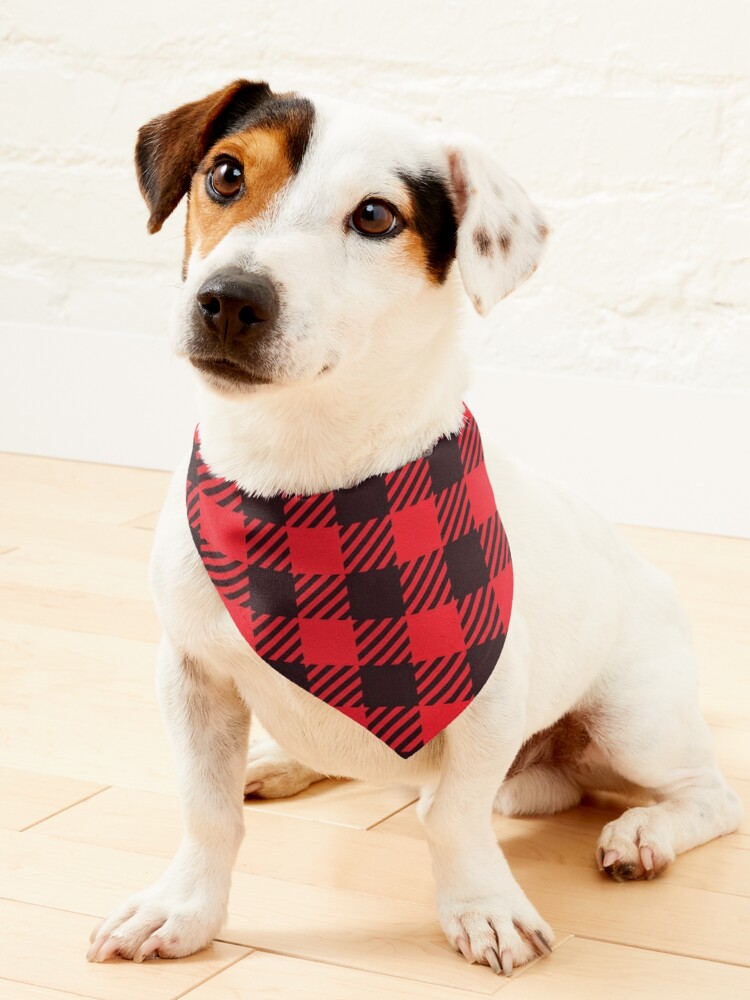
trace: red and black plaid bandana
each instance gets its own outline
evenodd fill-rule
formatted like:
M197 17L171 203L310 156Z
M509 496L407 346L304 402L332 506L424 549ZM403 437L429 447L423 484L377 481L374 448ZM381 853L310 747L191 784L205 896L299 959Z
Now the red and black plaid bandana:
M404 758L411 756L459 715L481 690L498 662L509 624L513 587L511 555L486 471L479 430L468 409L459 435L441 439L430 454L389 473L371 477L353 488L310 495L280 495L267 499L246 495L234 483L214 476L202 459L197 429L187 483L187 511L194 542L209 576L242 636L272 669L363 726Z

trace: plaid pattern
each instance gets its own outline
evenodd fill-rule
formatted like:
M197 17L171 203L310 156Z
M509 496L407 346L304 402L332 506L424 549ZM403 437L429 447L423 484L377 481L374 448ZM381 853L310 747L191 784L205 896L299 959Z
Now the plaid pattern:
M389 473L369 478L353 488L312 495L281 495L266 499L245 495L234 483L214 476L202 459L197 428L187 482L187 514L194 542L208 573L240 633L270 667L369 730L403 758L411 756L460 714L484 686L500 656L509 623L513 586L511 555L487 475L478 427L467 408L459 435L441 439L430 454Z

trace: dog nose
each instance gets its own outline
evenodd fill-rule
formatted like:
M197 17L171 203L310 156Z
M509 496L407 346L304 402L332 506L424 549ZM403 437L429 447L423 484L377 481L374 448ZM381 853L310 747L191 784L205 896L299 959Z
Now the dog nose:
M198 311L204 330L218 339L224 347L247 337L258 338L270 329L278 314L279 308L278 297L271 281L263 275L244 272L240 268L219 272L208 279L201 287L196 296Z

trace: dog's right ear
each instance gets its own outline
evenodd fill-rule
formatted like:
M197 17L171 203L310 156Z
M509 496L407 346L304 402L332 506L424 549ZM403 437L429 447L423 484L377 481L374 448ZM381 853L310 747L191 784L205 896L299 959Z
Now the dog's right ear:
M135 152L135 161L139 187L150 212L148 227L150 233L156 233L189 189L194 171L208 150L231 126L232 122L270 97L271 91L266 83L237 80L226 87L209 95L201 100L184 105L171 112L155 118L139 129Z
M503 171L485 146L470 135L452 138L447 148L449 172L454 212L458 224L456 258L466 291L479 314L485 317L492 307L531 275L539 262L548 233L548 228L539 210L530 200L522 188Z

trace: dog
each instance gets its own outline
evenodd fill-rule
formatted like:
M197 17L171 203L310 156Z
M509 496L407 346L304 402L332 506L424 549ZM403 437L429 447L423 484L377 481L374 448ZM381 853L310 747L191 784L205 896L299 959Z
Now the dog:
M186 834L163 877L113 912L93 933L89 960L177 958L207 947L225 920L232 868L243 833L242 793L263 797L290 796L328 775L419 786L419 813L432 856L440 921L452 948L501 974L551 951L554 935L514 878L490 826L493 808L506 815L551 813L574 806L585 790L646 789L650 804L629 809L603 829L593 856L600 871L618 880L653 878L683 852L737 828L742 807L717 767L709 730L698 709L696 665L672 582L641 559L591 509L505 457L487 454L486 468L513 554L513 611L502 653L479 695L416 753L401 756L374 734L270 668L241 635L196 549L185 506L189 455L175 473L156 532L150 576L163 631L156 674L163 712L176 752ZM466 418L462 400L468 378L457 336L463 292L482 316L535 271L549 233L541 213L481 143L467 136L431 133L397 117L339 101L273 93L266 84L242 80L155 119L139 130L135 168L155 233L185 195L188 199L183 278L176 319L176 349L198 372L201 454L206 468L245 497L268 498L346 490L427 456L439 441L454 440ZM271 736L247 751L251 710Z

